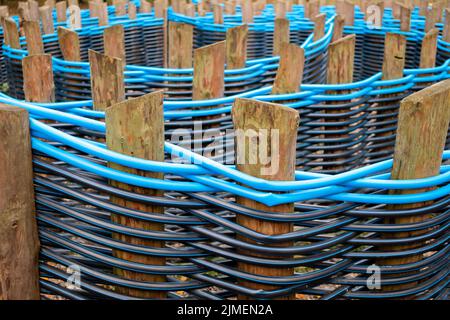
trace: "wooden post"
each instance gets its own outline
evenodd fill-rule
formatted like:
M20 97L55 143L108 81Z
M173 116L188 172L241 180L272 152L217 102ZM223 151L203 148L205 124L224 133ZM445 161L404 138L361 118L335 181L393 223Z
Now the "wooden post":
M115 8L115 15L118 16L122 16L126 15L126 10L125 1L121 0L116 0L114 4Z
M69 8L69 27L72 29L77 29L81 28L82 24L81 17L80 9L78 6L74 5L70 5Z
M294 179L296 156L296 144L299 119L299 113L294 109L275 104L247 99L236 98L232 110L233 125L236 131L236 149L237 161L236 165L238 170L255 177L271 180L289 181ZM281 223L262 220L237 214L236 221L240 225L266 235L286 234L293 231L293 225L289 223ZM265 276L293 276L293 268L280 268L255 265L244 262L238 262L238 269L243 272ZM294 211L293 204L284 204L270 207L242 197L237 197L237 203L249 208L271 212L279 212L288 213ZM277 289L278 287L241 280L241 285L249 288L265 290ZM241 240L252 243L255 241L238 235ZM292 245L289 243L276 243L277 247ZM258 146L250 147L249 144L255 144L254 140L262 142ZM271 159L260 159L258 155L265 154ZM256 254L241 249L242 254L251 255ZM258 257L272 258L266 255L257 254ZM246 299L246 296L238 296L239 299ZM283 298L290 299L291 295ZM255 134L249 134L250 130ZM255 140L255 136L260 138Z
M183 69L188 68L192 68L193 60L193 25L189 24L170 21L169 24L169 31L168 38L169 42L168 49L169 50L168 63L169 68Z
M65 22L67 19L67 15L66 13L67 9L67 5L65 1L61 1L56 3L57 21L58 22Z
M124 30L123 25L118 24L112 26L105 29L103 34L104 48L104 54L107 56L117 58L121 60L123 67L125 67L126 63L125 43L124 34Z
M247 51L248 29L248 25L242 25L232 28L228 28L226 34L226 59L227 69L240 69L245 67L247 58Z
M289 43L290 41L290 29L289 24L290 24L288 19L275 19L274 31L273 42L273 54L274 56L278 56L280 52L281 47L283 43Z
M442 155L446 141L450 118L450 79L426 88L409 96L401 102L399 114L393 165L390 179L399 180L418 179L431 177L439 174L442 161ZM416 262L423 259L423 254L397 258L381 259L379 265L398 265ZM416 223L429 219L432 215L428 215L399 217L386 219L387 224L400 224ZM388 209L399 210L416 209L430 204L430 202L399 205L391 205ZM423 242L404 245L391 246L386 250L393 251L403 251L413 249L425 245ZM382 287L383 291L402 290L415 286L415 282L399 285ZM406 238L420 235L424 231L411 231L394 234L394 238ZM428 190L422 189L418 190L391 190L390 194L396 195L420 193Z
M69 61L81 61L81 57L79 37L77 32L71 30L63 27L58 27L58 38L60 49L62 53L64 60Z
M281 46L279 67L278 68L277 73L272 90L272 94L281 94L294 93L299 91L303 76L305 58L303 49L294 44L285 43Z
M253 23L253 10L252 1L248 0L243 0L241 5L242 17L242 23L245 24Z
M30 139L29 120L28 112L24 109L0 104L0 195L0 300L38 300L40 296L39 283L39 265L38 261L39 249L38 231L35 212L32 162L32 151Z
M38 1L30 0L28 2L29 17L30 21L39 21L40 14L39 5Z
M422 41L420 61L420 69L429 68L435 68L437 49L437 42L439 33L439 29L434 28L427 32Z
M213 9L214 23L217 24L222 24L224 23L223 14L223 8L221 5L215 4L214 6L213 4Z
M52 34L55 32L54 27L52 13L52 8L51 8L47 6L39 7L39 11L41 19L43 32L45 34Z
M313 19L314 25L314 36L313 40L316 41L317 41L324 37L325 33L325 25L326 15L327 14L323 13L318 15Z
M4 24L5 44L9 45L11 48L16 49L21 49L19 33L17 25L15 21L11 18L8 18L4 19Z
M52 67L52 60L50 54L42 54L40 55L35 55L24 57L22 60L22 65L24 84L25 99L30 102L55 102L55 90Z
M188 3L190 4L186 4L184 8L184 14L189 17L195 17L195 5L192 3Z
M422 16L426 16L428 8L428 2L430 1L426 0L420 0L419 3L419 14Z
M0 6L0 17L1 17L5 18L9 16L9 10L8 6Z
M275 18L286 18L286 3L283 1L278 0L275 4Z
M125 100L124 77L122 60L117 58L107 56L93 50L89 50L89 58L91 78L91 87L94 110L97 110L101 111L112 105Z
M338 40L330 44L328 48L327 84L343 84L352 83L353 79L353 71L355 50L356 36L352 34Z
M404 35L393 33L386 33L385 40L384 56L384 60L382 68L382 80L390 80L399 78L403 77L403 73L405 62L406 43L406 39Z
M398 4L398 5L400 9L400 30L403 31L410 31L411 12L411 8L402 4Z
M132 2L131 1L128 5L128 16L130 20L132 20L136 19L137 14L137 10L136 5Z
M311 19L315 17L320 14L320 4L319 0L307 0L305 4L305 17Z
M334 26L332 38L332 42L333 42L343 37L344 25L345 20L342 16L338 15L335 18L334 22Z
M425 32L427 32L434 28L436 24L437 21L438 23L436 16L437 18L437 8L435 7L431 7L433 8L429 8L426 12L426 19L425 28Z
M446 42L450 42L450 9L446 7L445 12L445 16L444 27L443 31L442 40Z
M108 8L108 6L106 2L97 4L98 24L100 26L105 26L109 25Z
M105 110L106 134L106 143L109 150L144 159L162 162L164 161L164 127L163 104L163 92L159 91L113 105ZM114 214L111 218L113 222L138 229L163 231L165 225ZM129 261L152 265L165 265L165 258L148 256L113 249L113 256ZM166 280L164 275L153 275L115 268L114 273L126 279L150 282L162 282ZM112 197L112 202L122 206L145 212L164 214L164 208L130 201L122 198ZM117 292L139 298L166 298L166 293L162 291L146 291L132 288L116 287ZM137 238L122 234L113 234L114 238L122 242L149 247L164 247L164 242L160 241ZM164 191L148 189L111 181L114 186L133 193L156 197L163 197ZM155 172L147 172L129 168L109 162L108 166L114 169L144 176L149 178L164 179L163 173ZM128 143L123 143L124 139Z
M44 52L44 48L42 39L41 35L40 26L39 22L35 21L24 21L23 23L23 27L26 39L28 56L29 55L43 54Z
M234 15L236 11L235 10L235 5L234 1L226 1L224 5L225 7L225 14L232 15Z
M204 100L224 97L224 76L225 54L225 41L222 41L194 50L194 60L193 67L194 65L193 82L193 100Z
M347 84L353 82L356 37L354 33L343 38L337 40L329 45L328 50L327 79L327 84ZM332 139L341 140L349 137L353 132L351 126L346 126L347 133L336 134L328 133L325 137L332 140ZM342 150L330 150L327 148L324 149L324 155L328 155L333 157L331 161L340 161L345 160L342 156L340 158L338 154L343 152L341 147L338 148ZM345 113L351 111L346 107L341 108L335 107L326 109L326 114L336 114ZM322 169L338 172L345 170L345 167L341 165L326 166ZM323 129L326 131L342 131L343 129L342 125L338 127L328 125ZM327 105L341 105L351 101L328 101ZM342 142L333 142L327 141L326 146L334 146L342 144ZM336 118L327 118L324 122L337 122ZM340 91L336 93L341 94L349 93L348 91ZM334 90L330 92L326 94L336 94Z
M336 12L344 18L344 24L349 26L353 26L354 24L354 5L347 0L338 0L336 3Z
M146 0L142 0L140 1L140 5L139 12L142 13L150 13L151 11L151 3Z

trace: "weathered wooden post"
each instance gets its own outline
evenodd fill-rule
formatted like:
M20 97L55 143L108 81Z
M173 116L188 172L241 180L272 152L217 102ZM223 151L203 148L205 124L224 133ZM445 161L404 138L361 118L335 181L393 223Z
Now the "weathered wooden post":
M103 34L104 50L104 54L107 56L117 58L121 60L124 68L126 64L125 42L124 29L123 25L118 24L107 28L106 27Z
M136 19L137 15L137 9L136 5L132 2L129 2L128 5L128 17L131 21L132 20Z
M253 10L252 1L242 1L241 5L242 23L245 24L253 23Z
M189 24L170 21L169 23L168 46L168 67L177 69L192 68L193 60L193 34L194 30L193 25Z
M52 34L55 32L52 14L52 8L51 8L47 6L43 6L39 8L39 12L41 19L42 25L42 29L44 34Z
M242 25L232 28L228 28L226 34L226 59L227 69L237 69L244 68L246 64L247 56L248 27L248 25Z
M325 29L326 15L327 14L323 13L316 16L312 19L314 23L314 33L313 40L316 41L317 41L324 37L325 33Z
M445 15L444 28L442 34L442 40L446 42L450 42L450 9L448 8L446 9L445 10Z
M217 24L222 24L224 23L223 14L223 8L221 5L217 4L215 4L214 6L213 4L213 9L214 23Z
M347 0L338 0L336 4L336 12L344 18L344 25L351 26L355 25L354 24L354 5Z
M420 59L420 68L424 69L425 68L434 68L436 63L437 46L437 42L439 33L439 29L433 28L425 34L422 40L421 52Z
M70 5L68 9L69 9L69 25L70 29L77 29L81 28L82 25L80 8L76 5Z
M193 65L194 69L193 80L193 100L203 100L223 97L224 93L224 76L225 54L225 41L222 41L194 50L194 61Z
M343 37L344 27L345 20L341 15L337 15L335 18L334 22L334 26L332 38L332 42L333 42Z
M140 6L139 11L141 13L150 13L151 11L151 3L149 1L145 0L141 0L140 2Z
M279 180L286 181L294 179L296 156L296 143L299 120L299 114L296 110L280 105L247 99L237 98L234 103L232 111L233 124L236 131L235 143L236 155L236 166L240 171L255 177L271 180ZM285 234L293 231L293 225L289 223L281 223L261 220L237 214L236 220L238 224L262 234L270 235ZM238 262L238 270L252 274L266 276L291 276L295 271L291 268L280 268L255 265L244 262ZM237 197L237 202L241 205L254 209L272 212L279 212L288 213L294 210L293 204L284 204L270 207L246 198ZM266 290L274 290L278 287L241 280L240 284L248 288ZM242 240L251 243L255 241L244 237L237 236ZM254 255L254 253L244 250L239 250L246 255ZM291 243L278 243L274 246L289 246ZM238 299L248 299L248 297L239 294ZM258 257L272 258L267 255L257 254ZM268 159L261 159L260 154L265 154ZM280 299L290 299L292 295L289 295Z
M65 22L67 19L67 6L66 1L60 1L56 3L57 21L58 22Z
M352 34L331 43L328 48L327 80L327 84L347 84L353 82L354 64L355 52L356 36ZM345 113L351 111L345 107L340 108L336 105L342 105L350 101L331 101L326 103L331 106L334 105L336 106L325 109L327 114L337 114L338 119L340 113ZM326 148L324 153L332 156L332 161L342 162L346 159L337 155L343 152L342 150L331 151L327 148ZM347 138L352 132L351 127L347 127L346 134L326 134L326 138L339 140L337 139ZM345 166L341 165L326 166L323 169L339 172L345 170ZM327 126L324 131L343 131L343 127L337 127ZM333 143L328 141L327 146L339 146L342 142ZM338 120L332 118L327 121L330 122L338 122ZM338 94L344 94L349 92L338 91ZM336 94L336 92L329 92L329 94Z
M115 104L106 109L105 117L106 125L106 143L109 149L124 154L155 161L164 161L164 127L163 104L163 92L159 91ZM133 227L138 229L163 231L165 225L113 214L111 218L116 223ZM152 265L165 265L165 257L154 257L117 250L113 250L114 256L129 261ZM115 273L126 279L151 282L163 282L167 280L164 275L153 275L115 268ZM163 214L164 208L130 201L119 198L112 197L111 201L119 205L147 212ZM164 247L164 242L160 241L138 238L122 234L113 234L114 238L122 242L149 247ZM120 293L142 298L166 298L166 293L162 291L147 291L130 288L118 287L117 289ZM109 183L116 187L132 192L149 196L163 196L163 191L136 187L112 181ZM121 166L110 162L109 167L122 171L157 179L163 179L163 174L158 172L146 172ZM124 139L128 142L123 143Z
M122 60L118 58L110 57L97 52L93 50L89 50L89 56L91 79L91 88L94 110L98 110L102 111L114 104L121 102L125 100L124 77Z
M278 19L275 19L274 29L273 42L273 53L274 57L279 55L282 44L286 43L290 43L290 24L288 19L280 18L276 18Z
M57 31L58 33L58 40L59 44L64 60L69 61L77 61L75 62L81 61L81 57L80 44L78 33L69 29L62 27L58 27Z
M371 156L371 161L377 161L377 159L384 159L392 155L393 149L394 141L386 141L386 137L395 135L395 129L396 113L393 109L395 108L395 101L390 101L388 102L379 102L376 110L378 122L387 123L384 125L379 125L377 128L377 133L374 134L372 143L368 146L375 155ZM402 78L405 64L406 44L406 38L404 35L395 33L386 33L385 40L384 55L384 59L382 67L382 80L392 80ZM384 97L390 98L385 95Z
M401 103L399 114L393 165L390 179L399 180L418 179L431 177L439 174L442 161L442 157L450 121L450 79L428 87L405 98ZM423 254L418 254L397 258L380 259L378 265L398 265L416 262L423 258ZM431 214L416 216L405 216L386 219L387 224L400 224L417 223L431 218ZM383 250L396 251L410 250L424 245L423 241L401 245L389 246ZM388 209L397 210L415 209L429 205L429 202L398 205L390 205ZM411 231L392 234L388 237L397 239L413 237L419 235L424 231ZM408 283L399 285L382 287L382 291L402 290L413 287L416 283ZM417 190L393 190L389 193L395 195L420 193L427 190L421 189Z
M280 52L280 60L279 65L272 90L272 94L283 94L299 92L301 83L303 78L303 75L305 59L304 50L295 44L286 43L282 45Z
M55 89L53 77L52 62L51 55L47 54L41 54L37 55L33 55L22 58L22 65L24 84L25 99L30 102L55 102Z
M23 109L0 104L0 209L0 300L38 300L40 296L39 283L39 268L38 263L39 245L38 231L35 212L31 144L30 140L29 119L28 111Z
M406 6L403 4L398 3L399 10L400 26L400 30L403 31L410 31L411 12L411 8L408 6Z
M44 54L44 48L40 29L40 25L38 21L23 21L23 27L26 39L28 55Z

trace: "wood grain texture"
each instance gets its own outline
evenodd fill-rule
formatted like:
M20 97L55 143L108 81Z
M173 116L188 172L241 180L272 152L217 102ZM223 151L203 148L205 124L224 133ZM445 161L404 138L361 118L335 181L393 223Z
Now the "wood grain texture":
M222 41L194 50L194 61L193 68L194 66L193 81L193 100L205 100L223 97L224 93L224 76L225 54L225 41Z
M52 13L52 8L51 8L47 6L43 6L39 8L39 14L41 19L42 29L44 34L52 34L55 32Z
M356 36L352 34L338 40L330 44L328 48L327 80L327 84L337 84L352 83L353 79L354 63Z
M216 4L214 5L213 6L213 20L215 24L222 24L224 23L223 12L223 7L220 5Z
M242 23L245 24L252 23L254 22L252 1L243 1L241 5Z
M117 58L107 56L92 50L89 50L89 56L91 79L91 87L94 110L103 110L112 105L125 100L124 78L122 61Z
M69 61L81 61L81 57L80 44L78 33L69 29L62 27L58 27L57 31L58 33L58 40L59 44L64 60Z
M106 109L105 117L106 125L106 143L109 150L143 159L164 162L164 128L163 105L163 92L159 91L113 105ZM112 215L113 222L138 229L164 231L164 225L118 215ZM114 256L126 260L151 265L165 265L165 258L148 256L123 251L113 250ZM165 281L165 276L146 274L116 268L114 272L124 278L150 282L160 282ZM113 197L112 202L125 207L140 211L163 214L165 208L153 206ZM164 247L164 242L133 237L121 234L113 234L115 239L131 244L159 248ZM120 293L142 298L163 298L167 295L163 292L141 290L122 287L115 288ZM150 196L163 196L163 191L137 187L111 181L114 186L134 193ZM163 174L136 170L113 163L109 163L109 167L122 171L151 178L163 179Z
M390 179L399 180L404 180L425 178L439 175L442 157L450 121L450 79L426 88L405 98L401 103L399 115L393 166ZM407 216L385 219L387 224L402 224L415 223L432 218L433 214ZM396 265L416 262L424 258L419 254L399 258L381 259L380 265ZM405 245L390 246L383 249L390 251L403 251L426 245L422 241ZM405 210L423 207L431 204L430 202L400 205L391 205L388 209L397 210ZM386 235L390 238L407 238L420 235L429 230L420 230ZM404 285L383 286L383 291L400 290L415 287L415 283L402 284ZM396 195L413 194L431 190L427 189L403 190L391 190L390 194Z
M237 98L234 103L232 111L233 122L235 130L239 130L242 134L236 133L236 141L237 169L252 176L269 180L289 181L294 179L296 152L296 143L299 120L299 113L294 109L275 104L246 99ZM266 235L284 234L294 231L291 223L281 223L265 221L237 214L236 220L239 225ZM288 276L293 275L293 269L260 266L242 262L238 262L238 270L258 275L273 276ZM286 204L270 207L242 197L237 197L237 203L247 207L272 212L293 212L293 204ZM255 283L248 281L239 281L242 285L253 289L270 290L277 288L273 286ZM268 256L242 250L243 254L269 258ZM268 159L259 157L261 149L267 155ZM254 244L253 240L239 236L240 239ZM281 243L276 246L286 246L290 243ZM240 299L246 299L246 296L239 296ZM292 296L287 296L282 299L288 299ZM266 137L262 136L265 129Z
M123 25L118 24L105 28L103 35L104 47L104 55L120 59L124 68L126 64L125 42L124 29Z
M24 92L26 101L33 102L55 102L55 88L53 76L52 63L51 54L42 54L40 55L35 55L24 57L22 60L22 65L24 84Z
M69 8L69 27L72 29L78 29L82 27L81 12L79 7L75 5L70 5Z
M444 27L443 31L442 40L446 42L450 42L450 9L448 8L446 9L445 10L445 16Z
M403 31L410 31L411 19L411 9L410 7L403 4L398 4L398 5L400 9L400 30Z
M57 22L66 22L67 18L67 5L66 1L60 1L56 3Z
M246 64L247 56L248 30L248 25L242 25L232 28L228 28L226 34L226 59L227 69L237 69L244 68Z
M403 72L405 64L406 42L406 38L404 35L393 33L387 32L385 38L384 59L382 69L383 76L382 77L383 80L388 80L397 79L403 77Z
M39 278L38 265L39 241L35 213L31 145L29 127L29 115L25 109L0 104L0 220L0 300L22 300L39 299Z
M5 43L9 45L12 48L17 49L21 49L19 34L17 25L15 21L11 18L7 18L3 20L4 30Z
M345 20L341 15L337 15L335 18L332 39L331 41L333 42L343 37L344 25Z
M150 13L151 11L151 3L149 1L145 0L140 0L140 4L139 11L141 13Z
M168 46L169 53L168 60L168 64L169 68L175 68L179 69L188 68L192 68L193 62L193 36L194 30L193 25L189 24L170 21L168 25L169 29L168 36L169 45Z
M304 66L305 60L304 49L294 44L283 44L280 53L280 61L279 65L272 90L272 94L281 94L294 93L299 91L303 76Z
M132 20L136 19L137 15L137 9L136 5L132 2L131 1L128 5L128 17L131 21Z
M434 68L436 64L437 45L439 30L435 28L428 31L425 35L422 40L421 52L420 61L420 68Z
M281 19L275 19L274 31L273 42L273 55L275 56L279 56L281 47L284 43L289 43L290 41L290 28L289 26L290 24L288 19L279 18Z
M314 23L314 36L313 40L316 41L317 41L324 37L325 33L325 28L326 16L325 12L314 17L313 21Z
M35 21L24 21L22 26L25 34L27 46L27 50L29 55L44 54L44 49L41 32L39 22Z

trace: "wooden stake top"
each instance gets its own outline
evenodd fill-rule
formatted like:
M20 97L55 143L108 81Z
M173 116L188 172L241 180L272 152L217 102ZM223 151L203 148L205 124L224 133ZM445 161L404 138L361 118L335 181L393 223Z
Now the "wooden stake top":
M328 56L327 79L327 84L344 84L353 82L354 60L355 52L356 36L353 34L337 40L330 44L328 48Z
M403 35L395 33L386 33L385 39L384 60L382 70L383 75L382 78L384 80L388 80L397 79L403 77L403 72L405 63L406 41L406 37Z
M23 21L23 29L25 34L27 46L28 55L35 55L44 53L44 48L41 34L39 22L35 21Z
M272 94L285 94L299 92L303 77L305 60L304 49L294 44L285 43L281 45L280 54L280 59L279 66L272 90Z
M58 38L60 49L64 58L64 60L69 61L81 61L81 55L79 37L78 33L69 29L62 27L58 27Z
M450 119L450 80L445 80L415 93L407 97L401 102L398 123L394 156L394 161L391 174L391 178L396 180L415 179L430 177L439 174L440 168L442 161L442 155L447 136Z
M226 36L226 59L227 69L235 69L244 68L246 64L247 56L248 27L248 24L239 26L227 29Z

